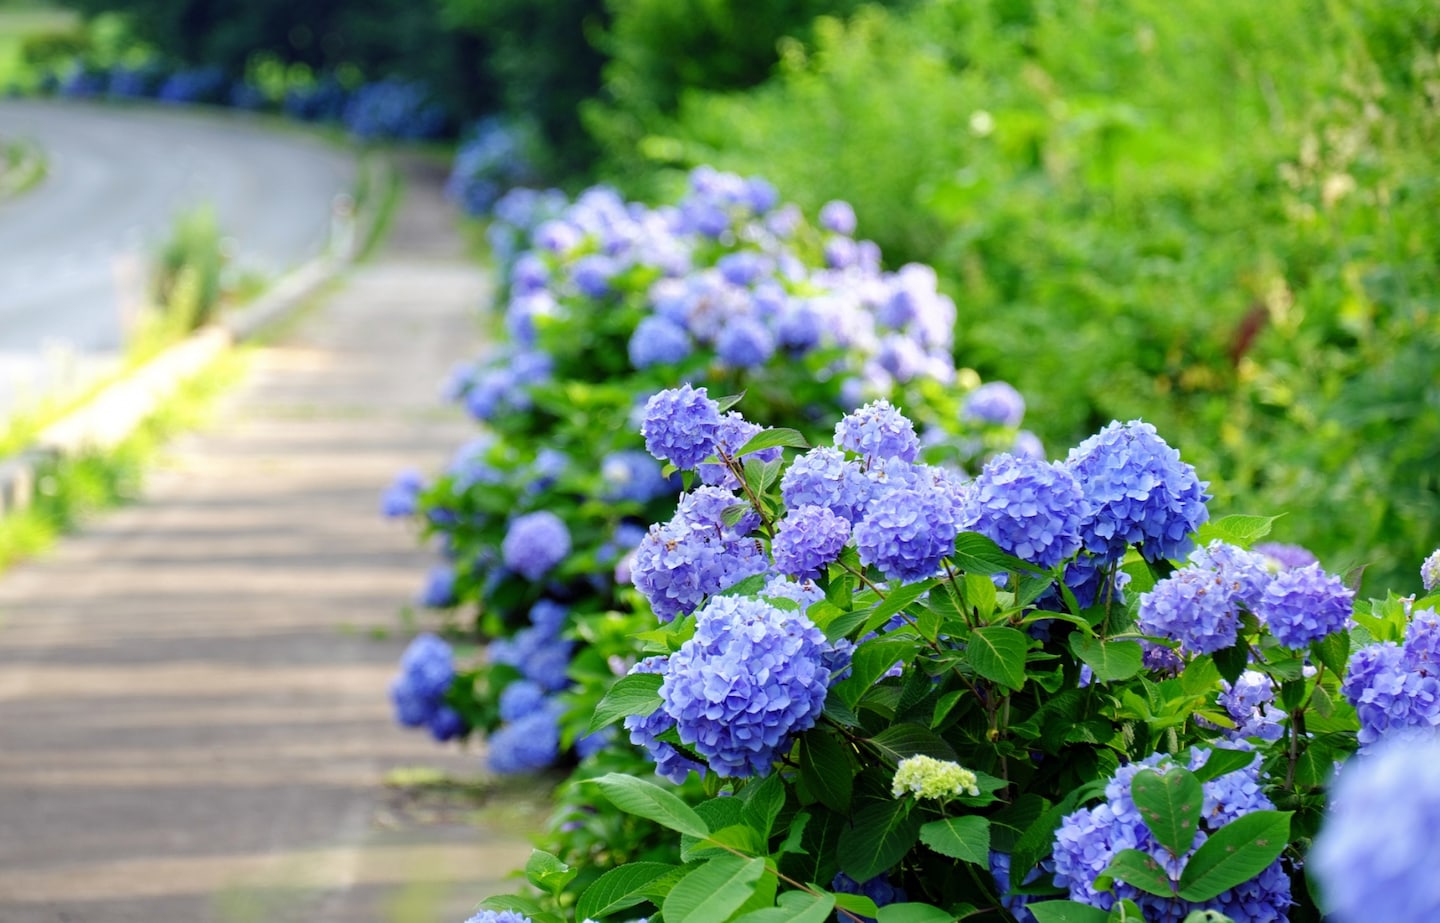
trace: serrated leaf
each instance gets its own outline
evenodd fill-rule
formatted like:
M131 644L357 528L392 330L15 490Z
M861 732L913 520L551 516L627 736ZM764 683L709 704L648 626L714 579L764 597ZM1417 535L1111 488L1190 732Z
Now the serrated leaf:
M1175 856L1182 856L1192 848L1202 814L1204 795L1202 785L1193 773L1180 767L1173 767L1162 774L1150 769L1141 770L1131 780L1131 794L1144 822L1158 843Z
M1109 914L1102 909L1070 900L1050 900L1027 904L1027 908L1035 917L1038 923L1106 923Z
M940 854L988 868L990 845L990 822L987 818L975 815L966 815L929 822L923 825L920 831L920 841Z
M661 705L659 690L664 678L658 674L636 674L622 676L608 690L597 705L591 719L587 732L592 734L607 726L632 715L650 715Z
M654 784L636 777L619 773L610 773L587 782L599 787L615 806L625 812L651 820L668 829L702 838L711 833L702 818L680 798Z
M738 917L733 923L826 923L836 905L835 896L827 893L811 894L800 891L787 891L779 896L778 906L750 912Z
M560 891L578 875L578 871L550 853L539 849L533 849L524 869L527 880L538 889L552 893L558 897Z
M1181 876L1179 893L1182 899L1198 903L1208 901L1227 890L1256 877L1276 859L1288 844L1291 812L1263 810L1249 813L1232 821L1210 835L1188 860Z
M797 430L786 428L772 428L762 430L745 443L734 455L741 456L771 448L780 447L788 447L806 449L810 447L803 435Z
M1143 648L1137 641L1107 641L1075 632L1070 635L1069 644L1072 651L1079 659L1090 667L1098 681L1105 683L1122 681L1135 675L1143 669Z
M650 899L641 890L668 873L678 870L679 866L655 862L634 862L606 871L582 893L576 906L576 914L578 919L599 919L607 915L632 907Z
M914 902L901 902L880 907L875 918L878 923L954 923L957 915L929 904Z
M887 727L866 740L870 745L876 748L887 763L894 764L910 756L923 755L942 760L954 761L957 757L952 747L936 734L916 724L902 723Z
M1025 666L1029 640L1025 634L1015 629L1004 626L990 626L973 631L967 640L966 659L980 676L1017 691L1023 687L1025 680Z
M723 923L751 897L765 868L765 860L757 857L748 859L731 855L723 855L712 859L690 872L675 885L663 901L662 912L667 923Z
M847 748L822 728L813 728L801 737L798 758L801 777L811 792L822 804L839 813L848 812L853 788L853 773Z
M1165 870L1153 856L1136 849L1123 849L1116 853L1106 870L1097 878L1094 886L1098 890L1110 890L1114 880L1118 879L1144 892L1163 897L1173 897L1176 889Z
M836 858L844 872L858 882L865 882L894 866L915 844L919 836L920 819L910 813L910 800L888 800L869 804L857 812L850 827L842 832L836 850Z

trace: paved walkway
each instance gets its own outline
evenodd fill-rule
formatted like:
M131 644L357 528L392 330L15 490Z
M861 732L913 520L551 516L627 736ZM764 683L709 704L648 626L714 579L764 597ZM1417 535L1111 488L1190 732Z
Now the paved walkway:
M406 638L397 632L399 609L411 599L429 562L404 527L378 518L378 493L401 466L436 467L471 429L437 404L436 387L451 363L476 349L475 310L488 282L464 257L431 175L413 180L383 255L350 273L343 285L278 344L262 351L246 384L228 400L214 426L175 445L171 464L152 479L144 501L101 519L44 559L0 577L0 920L4 923L181 923L270 921L423 923L464 920L478 899L514 885L501 879L523 863L532 816L514 813L477 828L450 801L435 808L381 784L394 767L429 765L477 776L479 755L442 750L421 733L398 730L391 722L385 690Z

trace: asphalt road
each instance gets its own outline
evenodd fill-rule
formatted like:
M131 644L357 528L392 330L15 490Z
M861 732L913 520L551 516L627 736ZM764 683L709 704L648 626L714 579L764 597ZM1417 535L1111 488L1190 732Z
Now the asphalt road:
M43 393L70 386L114 363L143 296L148 258L169 234L176 214L205 204L214 208L222 233L233 240L233 268L274 276L318 253L326 244L335 196L350 189L356 172L352 157L303 134L272 129L245 115L146 107L105 107L58 101L0 101L0 136L32 139L47 153L48 176L37 188L0 204L0 419Z

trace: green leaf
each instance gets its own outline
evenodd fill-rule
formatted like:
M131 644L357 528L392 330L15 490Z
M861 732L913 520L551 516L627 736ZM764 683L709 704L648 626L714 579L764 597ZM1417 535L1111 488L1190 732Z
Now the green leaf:
M886 727L882 731L867 739L868 743L876 748L887 763L897 763L908 756L923 755L943 760L953 761L957 758L954 749L936 734L916 724L902 723Z
M1347 631L1337 631L1311 644L1310 649L1315 659L1337 676L1345 676L1350 648L1350 637Z
M784 806L786 799L786 790L779 774L773 773L758 782L753 782L745 788L741 796L744 804L743 818L759 835L762 842L768 841L775 821Z
M971 633L967 642L966 659L980 676L1017 691L1024 686L1026 655L1029 645L1029 638L1018 630L1004 626L993 626L978 629Z
M734 455L741 456L766 449L777 447L789 447L806 449L810 447L803 435L797 430L786 428L771 428L760 431L744 444Z
M1186 917L1182 923L1235 923L1234 919L1215 910L1206 909L1193 911Z
M1162 774L1150 769L1144 769L1134 776L1131 783L1131 794L1144 822L1158 843L1176 857L1182 856L1192 848L1202 812L1204 796L1202 785L1193 773L1180 767L1172 767Z
M610 773L587 782L598 786L614 805L621 810L653 821L668 829L702 838L708 836L710 832L702 818L679 797L643 779L620 773Z
M747 913L737 918L733 923L826 923L836 904L835 896L827 893L815 894L792 890L781 894L777 902L779 906L768 908Z
M678 870L679 866L655 862L635 862L612 869L604 873L582 893L576 906L576 916L580 919L598 919L621 910L638 905L648 899L643 892L645 887L668 873Z
M674 886L663 901L662 912L667 923L723 923L751 897L765 868L765 860L757 857L749 859L731 855L723 855L712 859L690 872Z
M908 663L914 656L921 642L912 638L900 638L878 637L864 642L856 647L851 658L851 676L836 686L837 696L851 706L886 673L898 663Z
M1213 540L1218 539L1246 548L1270 533L1274 522L1280 517L1269 517L1235 514L1205 523L1197 530L1195 538L1197 545L1204 545Z
M874 919L878 913L878 908L872 899L859 894L833 893L837 910L843 910L858 917ZM844 923L850 923L847 919Z
M1213 655L1214 664L1224 679L1233 685L1249 664L1249 645L1242 639L1235 644L1227 648L1217 651Z
M1124 849L1116 853L1109 866L1097 879L1094 886L1098 890L1110 890L1114 879L1118 879L1144 892L1164 897L1174 897L1175 887L1167 873L1153 856L1136 849Z
M1097 680L1103 683L1123 681L1143 670L1143 649L1138 641L1107 641L1075 632L1070 635L1069 645L1072 651L1081 661L1090 666Z
M500 895L487 898L478 905L478 910L513 911L530 918L536 923L559 923L558 918L553 914L546 912L540 904L531 898L518 895Z
M1137 903L1130 899L1124 899L1117 902L1112 908L1107 918L1107 923L1146 923L1143 913Z
M562 889L578 875L578 870L574 869L552 854L542 850L534 849L524 868L525 875L530 884L541 890L550 892L557 897Z
M722 512L722 522L724 526L733 528L736 525L749 514L753 512L753 507L748 503L737 503L726 506Z
M957 915L929 904L913 902L901 902L880 907L875 918L878 923L954 923Z
M587 731L592 734L607 726L632 715L650 715L662 702L658 692L664 678L657 674L637 674L624 675L614 683L596 706Z
M972 863L988 869L990 842L990 821L983 816L967 815L929 822L921 826L920 841L940 854Z
M1190 662L1185 668L1178 678L1185 694L1191 696L1204 696L1211 692L1221 679L1220 672L1209 655L1203 655Z
M997 591L994 581L986 574L967 572L964 581L964 595L966 603L975 613L977 618L982 622L988 621L994 613L997 600Z
M1255 751L1234 750L1223 747L1214 747L1202 767L1194 771L1195 777L1202 783L1212 780L1233 771L1247 767L1256 760Z
M724 413L739 403L745 396L746 392L742 391L737 394L724 396L715 399L719 407L719 412Z
M853 771L850 764L850 754L845 746L822 728L813 728L801 737L798 758L801 777L807 787L820 802L834 811L845 814L849 810L853 786Z
M1181 875L1179 895L1182 899L1198 903L1208 901L1225 891L1255 877L1277 859L1288 843L1291 813L1265 810L1243 815L1214 832L1190 857Z
M887 593L884 599L878 602L866 620L862 634L879 629L894 616L913 603L935 586L939 581L933 579L913 584L905 584L894 589Z
M836 857L843 871L858 882L865 882L895 865L915 844L919 836L920 819L910 813L910 800L888 800L870 804L856 812L851 826L842 832L836 850Z
M1065 900L1053 900L1030 903L1027 907L1039 923L1106 923L1109 915L1105 910L1075 901Z
M1003 551L998 544L988 537L976 532L964 532L957 535L955 552L950 557L966 573L992 574L1006 572L1036 572L1036 567Z

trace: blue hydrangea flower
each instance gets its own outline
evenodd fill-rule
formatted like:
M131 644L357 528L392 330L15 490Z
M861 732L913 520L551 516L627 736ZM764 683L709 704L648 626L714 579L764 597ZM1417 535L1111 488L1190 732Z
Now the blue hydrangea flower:
M533 923L530 918L514 911L505 910L501 911L483 910L465 921L465 923Z
M1210 653L1230 647L1236 642L1239 623L1239 609L1233 592L1220 573L1207 567L1187 566L1158 582L1151 591L1141 595L1139 603L1139 622L1141 630L1147 634L1178 641L1185 652L1196 654Z
M1019 456L1034 458L1038 460L1046 460L1048 456L1043 443L1036 434L1028 430L1021 430L1016 433L1014 441L1010 450L1011 454Z
M558 636L562 630L569 612L569 607L550 599L540 599L532 606L528 614L531 624L541 633L552 636Z
M763 427L745 420L739 413L732 411L724 415L716 428L713 450L717 457L722 454L743 463L745 459L754 458L766 462L779 459L782 453L781 447L772 447L740 456L736 454L749 440L762 431ZM740 480L729 467L721 462L711 463L701 463L695 470L703 484L738 491L741 487Z
M1215 572L1228 589L1236 603L1253 612L1269 586L1273 578L1268 560L1264 555L1243 549L1219 540L1213 540L1208 544L1193 551L1187 561L1190 566Z
M850 523L825 507L803 506L789 512L780 523L772 544L772 553L776 567L781 573L803 579L813 579L821 575L829 563L837 559L849 538L851 530Z
M842 200L833 200L824 204L820 210L818 217L821 227L834 233L845 235L853 235L857 226L857 219L853 208L849 203Z
M695 635L670 657L660 692L666 713L674 720L681 740L706 759L711 769L723 777L767 775L776 759L788 750L793 736L813 726L823 708L830 674L825 662L828 645L823 634L800 613L783 611L762 600L748 597L715 597L697 615Z
M683 755L671 744L658 739L662 733L674 726L674 721L662 706L649 715L632 715L625 718L624 723L633 744L642 748L656 765L656 773L678 784L682 783L692 770L703 776L706 770L703 765ZM655 656L643 659L629 670L630 674L654 674L665 675L667 671L667 658Z
M398 723L412 728L427 725L434 721L443 729L449 716L436 716L441 709L449 709L443 702L455 676L453 652L449 644L433 634L425 633L413 639L402 655L399 673L391 683L390 692ZM457 734L464 731L463 724Z
M606 456L601 462L600 472L605 484L604 498L613 502L629 501L642 504L674 492L672 482L663 476L660 464L648 453L638 450L622 450Z
M835 426L834 446L862 455L868 462L875 459L899 459L906 462L914 462L919 450L919 442L912 422L886 400L879 399L843 417Z
M1333 790L1328 813L1306 861L1322 888L1327 907L1338 923L1370 923L1374 921L1426 921L1440 918L1440 840L1434 833L1440 826L1440 738L1390 741L1345 765Z
M978 532L992 539L1005 551L1026 561L1048 569L1073 556L1081 547L1080 527L1085 515L1085 499L1079 484L1063 465L1003 454L989 461L964 496L960 516L960 530Z
M419 603L430 608L448 608L456 605L458 601L455 590L456 574L454 567L446 563L440 563L433 566L428 572L426 582L420 594Z
M714 451L716 431L721 421L719 405L708 397L706 388L693 388L687 384L678 389L664 390L651 397L645 406L643 423L641 429L648 451L655 457L686 470L693 469Z
M725 590L747 577L768 570L769 560L755 541L744 536L756 518L742 521L734 527L724 527L721 517L725 508L741 502L732 493L710 486L683 496L675 517L664 525L653 525L636 550L629 575L660 621L668 621L701 605L706 597Z
M658 315L651 315L640 321L629 339L628 352L631 363L638 370L657 365L671 365L681 362L691 354L694 347L686 328L665 317Z
M773 599L787 599L797 603L801 612L806 612L810 606L825 598L824 591L815 583L809 580L797 581L783 575L776 575L769 578L759 595Z
M1019 923L1037 923L1034 915L1028 908L1028 904L1037 898L1028 894L1012 894L1011 870L1013 857L1008 853L991 850L989 854L989 870L996 884L996 889L999 893L1002 905L1015 919ZM1032 884L1048 873L1053 874L1053 861L1048 859L1029 871L1022 885Z
M508 684L501 693L498 702L498 709L501 720L507 722L514 722L545 706L547 699L546 690L534 681L521 679Z
M1361 725L1357 737L1363 751L1387 736L1418 729L1428 732L1440 727L1440 660L1437 656L1437 641L1440 637L1440 615L1432 609L1423 609L1413 613L1403 646L1388 642L1377 642L1352 653L1341 692L1355 708Z
M563 520L554 513L542 510L522 515L511 522L501 548L504 566L532 581L538 581L568 556L571 548L570 533Z
M1276 569L1302 567L1319 562L1315 555L1307 549L1298 545L1272 542L1254 544L1252 551L1264 556Z
M866 516L854 526L853 535L860 559L864 564L878 567L887 579L909 582L930 578L938 571L942 560L954 551L958 529L954 510L947 498L930 490L901 487L886 492L883 502L872 502Z
M406 469L398 473L390 486L383 493L381 503L382 514L387 517L395 518L413 515L417 510L419 495L424 486L423 474L413 469Z
M526 773L544 769L554 764L559 756L559 708L553 705L533 711L517 720L502 726L489 736L487 743L488 766L494 772L504 774Z
M1025 402L1021 394L1011 385L1002 381L993 381L980 385L967 395L962 410L962 418L968 421L1015 427L1021 424L1025 411Z
M730 318L721 330L715 342L716 353L723 363L734 368L747 369L762 366L774 355L777 346L774 336L766 326L755 318L741 315Z
M1064 580L1081 609L1088 608L1099 603L1108 603L1112 605L1125 605L1124 589L1131 580L1130 575L1118 567L1119 562L1104 561L1087 553L1082 553L1065 566ZM1061 610L1063 601L1057 593L1053 600L1046 599L1044 607L1056 612Z
M1137 420L1122 424L1114 422L1070 451L1066 463L1084 490L1090 512L1082 531L1086 549L1110 561L1121 557L1128 546L1137 545L1147 561L1183 558L1192 548L1191 534L1208 519L1206 483L1198 480L1194 468L1180 459L1179 453L1164 442L1150 424Z
M570 685L568 670L575 642L560 637L557 633L537 627L528 627L518 631L508 638L500 638L491 642L487 653L491 662L513 666L527 679L533 681L547 691L557 691Z
M1305 567L1283 570L1273 576L1263 592L1250 607L1282 645L1294 649L1299 649L1334 632L1342 630L1350 624L1354 594L1339 577L1328 574L1317 563Z
M1422 562L1421 571L1422 585L1427 592L1435 590L1440 583L1440 549L1437 549Z
M1106 801L1066 816L1056 833L1054 849L1055 885L1067 889L1070 899L1109 911L1119 899L1134 899L1148 920L1178 923L1195 910L1213 909L1234 919L1266 923L1284 923L1291 903L1290 879L1280 858L1254 878L1201 904L1147 894L1118 879L1110 891L1097 891L1093 884L1121 849L1132 848L1148 853L1176 881L1189 855L1174 858L1152 836L1130 794L1132 780L1141 769L1150 768L1163 773L1174 764L1171 754L1157 754L1118 769L1105 788ZM1226 823L1247 813L1274 808L1259 786L1258 759L1245 768L1235 770L1203 783L1205 799L1192 851ZM1187 766L1193 771L1203 766L1210 751L1196 748Z
M1283 733L1284 712L1273 705L1275 695L1274 682L1268 675L1256 670L1245 670L1233 684L1222 681L1222 690L1218 698L1218 704L1224 708L1237 725L1234 729L1227 732L1227 737L1234 739L1257 737L1267 741L1278 740Z
M852 523L861 518L870 498L872 484L858 462L846 459L841 450L823 446L812 449L794 460L781 478L781 495L788 509L809 505L824 507Z
M468 731L468 725L463 717L449 705L440 704L430 715L426 723L426 727L435 741L442 743L461 737Z

